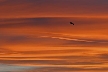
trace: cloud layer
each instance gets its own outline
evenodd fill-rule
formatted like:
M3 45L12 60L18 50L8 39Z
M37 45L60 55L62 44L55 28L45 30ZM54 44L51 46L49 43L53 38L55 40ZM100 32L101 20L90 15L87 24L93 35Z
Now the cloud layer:
M14 17L12 18L23 17L49 17L47 16L51 17L56 16L54 17L59 16L60 18L60 16L64 17L62 16L71 16L69 17L76 16L91 16L98 17L96 16L103 17L108 17L107 11L108 13L107 6L108 1L106 0L94 0L96 1L92 0L80 0L82 1L78 0L52 0L53 1L47 0L42 0L38 1L32 0L20 0L22 1L16 0L1 0L0 3L0 7L1 11L0 12L0 16L3 18L8 18L12 17L10 18Z
M49 71L56 72L104 72L108 72L108 8L108 1L106 0L0 0L0 71L4 71L5 72L9 71L24 72L51 72ZM71 20L75 25L70 25Z

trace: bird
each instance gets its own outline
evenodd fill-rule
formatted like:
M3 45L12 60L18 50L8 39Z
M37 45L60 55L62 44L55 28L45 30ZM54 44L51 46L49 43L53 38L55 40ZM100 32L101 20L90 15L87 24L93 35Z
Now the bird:
M74 23L71 22L69 23L74 25Z

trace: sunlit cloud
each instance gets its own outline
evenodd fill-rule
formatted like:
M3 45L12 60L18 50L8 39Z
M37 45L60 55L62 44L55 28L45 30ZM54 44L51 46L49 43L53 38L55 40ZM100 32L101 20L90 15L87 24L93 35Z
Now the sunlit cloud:
M29 44L37 46L42 46L42 44L46 46L105 46L107 47L108 40L107 39L107 19L96 19L96 22L94 19L90 18L83 18L84 19L78 18L45 18L20 18L18 19L5 19L1 20L0 29L1 33L0 38L1 36L1 42L0 42L2 46L5 44L10 45L8 44L21 45L23 42L23 46L25 44ZM75 26L74 27L69 24L66 24L72 19L76 22L78 22L79 23ZM98 20L101 20L99 24ZM94 25L96 27L93 29ZM104 26L104 27L101 26L105 25ZM105 24L100 24L103 23ZM86 19L86 21L84 20ZM39 33L40 31L40 35ZM101 30L103 31L100 31Z
M56 72L107 72L108 70L108 1L106 0L54 0L0 0L0 72L8 72L6 71L13 72L51 72L49 71ZM74 22L74 25L71 25L70 22Z
M13 51L9 49L4 48L0 48L0 55L7 55L13 53Z

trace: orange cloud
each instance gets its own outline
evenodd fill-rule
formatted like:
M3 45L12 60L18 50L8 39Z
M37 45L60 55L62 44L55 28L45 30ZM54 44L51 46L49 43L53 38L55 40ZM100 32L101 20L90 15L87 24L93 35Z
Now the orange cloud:
M38 50L38 47L40 50L42 46L43 47L45 47L41 49L54 49L53 47L57 47L56 49L58 49L58 47L92 47L97 47L95 48L102 47L108 47L108 43L107 26L107 19L93 18L19 18L17 19L1 19L0 22L0 47L2 48L6 48L14 50L31 50ZM74 23L75 21L75 25L73 26L68 23L72 20ZM47 48L47 47L51 47L52 48Z
M32 71L37 71L41 72L46 71L51 72L49 71L59 72L63 71L70 72L74 71L89 72L99 72L107 71L108 69L108 61L107 63L108 57L108 26L108 1L106 0L89 0L91 1L85 0L0 0L0 64L14 64L13 66L15 66L15 64L18 64L21 66L30 66L41 67L38 69ZM76 25L71 25L70 22L71 21ZM0 70L1 71L2 67Z

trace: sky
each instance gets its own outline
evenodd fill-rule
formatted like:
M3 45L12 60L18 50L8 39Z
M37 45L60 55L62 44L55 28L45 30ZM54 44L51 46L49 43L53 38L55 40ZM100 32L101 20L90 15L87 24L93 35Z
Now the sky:
M108 0L0 0L0 67L8 68L6 70L0 69L0 71L14 71L14 72L19 70L23 72L35 71L44 72L44 71L51 72L49 71L56 72L73 72L71 71L78 72L107 72L108 70L108 8ZM76 25L71 25L70 22L71 21Z

